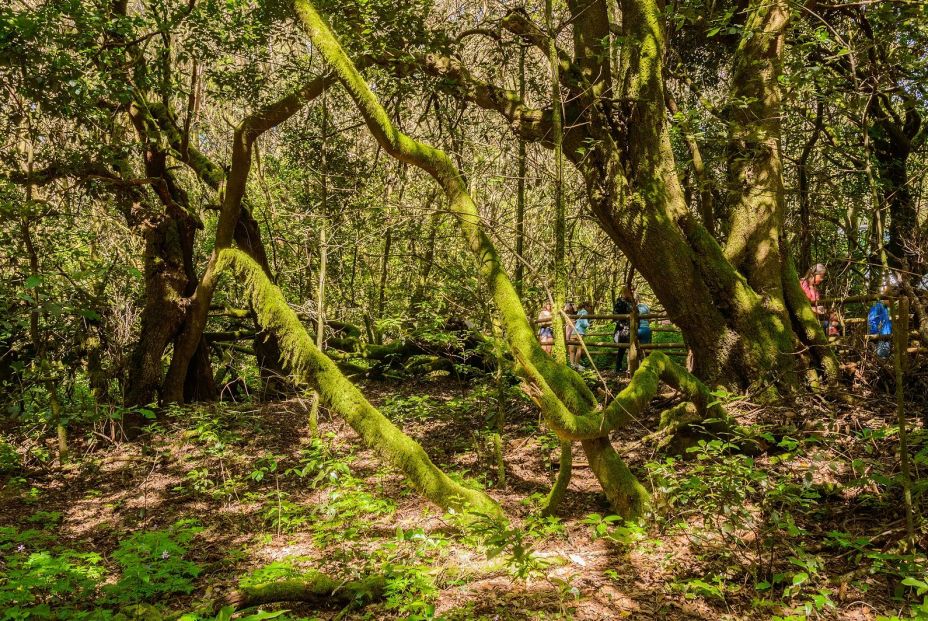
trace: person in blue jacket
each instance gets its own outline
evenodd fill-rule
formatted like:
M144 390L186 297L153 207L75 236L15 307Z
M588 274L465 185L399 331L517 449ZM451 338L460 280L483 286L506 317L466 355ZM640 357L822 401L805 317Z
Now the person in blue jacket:
M878 299L871 307L868 313L868 333L872 335L892 335L892 322L889 310L883 299ZM879 358L889 358L891 351L891 342L888 340L881 340L876 342L876 353ZM884 296L888 294L889 289L887 286L883 291Z
M652 341L652 333L648 318L641 318L638 325L637 334L639 344L650 344ZM639 317L646 315L650 312L649 306L643 302L639 302L637 305L637 310Z
M569 354L570 362L572 366L581 370L585 368L581 363L582 351L581 341L585 336L591 322L586 318L589 314L593 306L588 302L582 302L576 314L576 321L574 325L572 337L569 343Z

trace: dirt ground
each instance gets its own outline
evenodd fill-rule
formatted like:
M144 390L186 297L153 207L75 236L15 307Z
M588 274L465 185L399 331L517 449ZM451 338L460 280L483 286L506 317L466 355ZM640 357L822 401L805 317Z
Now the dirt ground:
M489 559L487 549L375 459L346 424L321 412L319 434L335 461L343 458L363 486L346 488L351 495L359 489L389 503L386 509L341 518L331 513L338 487L286 474L311 444L305 398L258 405L216 405L195 414L177 410L141 441L113 443L101 435L75 440L81 456L66 468L36 465L27 476L30 495L7 484L0 505L0 525L17 525L38 511L61 512L57 533L63 543L109 556L124 532L168 527L181 519L195 518L204 529L193 540L186 557L203 566L193 593L157 603L176 611L194 609L234 591L240 576L271 563L286 562L345 578L382 568L370 559L386 559L390 566L424 566L435 589L428 597L437 619L557 619L598 620L769 619L795 612L800 596L770 598L775 604L759 604L755 583L766 552L751 542L760 535L748 529L731 533L706 528L704 516L675 508L676 521L652 519L631 543L593 535L586 516L610 512L582 454L576 454L572 482L550 532L528 536L536 568L527 578L515 577L503 554ZM777 430L775 440L787 435L820 440L789 460L779 460L773 449L755 456L755 468L835 493L821 497L796 526L804 532L797 546L823 560L813 576L828 591L830 603L807 617L866 621L901 613L907 596L890 575L869 572L867 558L854 550L831 550L824 544L828 532L839 530L871 538L874 548L890 553L904 529L899 502L871 503L873 495L896 493L842 485L855 478L852 461L860 456L894 469L894 441L861 430L880 430L892 424L892 403L880 397L850 406L834 406L835 400L813 400L789 407L759 407L743 402L731 405L739 421ZM472 477L494 469L477 431L486 427L485 408L468 406L469 385L446 379L440 382L372 383L364 388L375 405L428 394L432 415L406 417L401 424L442 468ZM548 491L556 471L556 452L540 431L536 412L518 398L507 407L504 440L506 486L484 475L488 493L502 505L515 527L525 528L534 509L525 499ZM299 604L286 606L294 616L327 619L417 618L399 605L378 602L350 610L315 610ZM614 440L635 472L648 479L644 464L666 458L638 440L656 425L656 410L652 418L621 432ZM710 576L725 576L722 595L713 594L711 587L689 588ZM255 471L270 455L279 465L256 480ZM441 403L459 403L442 413ZM730 541L743 543L733 552Z

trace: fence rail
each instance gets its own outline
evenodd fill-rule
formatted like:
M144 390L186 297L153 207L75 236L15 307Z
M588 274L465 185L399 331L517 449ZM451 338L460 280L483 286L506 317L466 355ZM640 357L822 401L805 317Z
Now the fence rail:
M637 371L641 358L649 351L666 351L672 353L685 353L689 350L684 342L656 343L639 343L637 330L630 330L628 342L599 342L587 340L591 337L613 336L611 332L593 331L586 333L583 343L584 348L593 351L628 350L628 365L631 372ZM848 351L865 348L872 343L887 341L894 341L894 335L872 335L860 330L861 326L865 328L868 321L866 317L842 317L840 321L841 335L829 337L830 345L839 350ZM583 318L590 320L623 321L635 327L640 320L666 321L650 326L651 333L680 333L679 327L669 322L668 314L662 310L639 315L634 309L630 314L612 314L566 315L572 320ZM896 301L906 300L897 305L905 309L907 319L902 323L907 326L911 325L912 313L908 311L907 300L899 297L874 294L861 294L842 297L820 298L818 305L834 308L853 304L870 303L882 299L893 305L894 322L898 316L896 312ZM906 336L906 353L911 354L928 351L928 343L922 343L919 331L910 329ZM535 320L535 326L551 326L552 320Z

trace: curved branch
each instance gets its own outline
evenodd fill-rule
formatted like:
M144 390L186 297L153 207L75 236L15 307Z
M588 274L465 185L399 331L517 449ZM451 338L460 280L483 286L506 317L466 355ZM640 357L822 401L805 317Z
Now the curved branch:
M656 391L657 377L665 377L676 387L690 396L698 406L708 407L707 390L700 382L666 357L654 354L655 358L619 397L602 412L597 412L595 398L581 377L565 365L558 364L541 350L518 296L491 241L483 230L478 210L467 190L461 174L444 152L414 139L396 129L385 110L337 41L328 26L309 0L295 0L295 7L314 45L335 70L376 140L392 157L420 168L431 175L444 190L452 213L456 218L501 316L509 346L519 363L520 371L542 408L542 413L557 434L568 440L583 439L583 445L593 469L611 503L626 514L638 514L649 496L615 452L607 437L611 417L619 424L632 406L642 410Z
M544 54L548 55L549 37L545 31L534 22L522 8L515 8L505 15L500 22L501 26L511 33L519 37L528 44L536 48ZM571 94L574 95L585 90L590 86L573 60L566 52L556 47L559 69L559 76L561 84L570 90Z
M202 279L190 299L189 319L175 344L174 354L164 382L164 401L169 402L181 402L183 397L182 391L189 364L200 340L218 277L215 267L218 251L230 247L238 227L252 161L252 150L255 140L264 132L286 121L309 101L321 94L333 81L333 75L326 75L312 81L300 89L249 115L236 127L233 138L231 167L228 175L224 176L225 190L216 229L214 250ZM202 169L206 176L219 185L218 170L194 150L187 148L189 159ZM171 144L182 144L181 132L172 121L174 135Z
M465 39L472 36L483 36L491 39L499 43L503 40L498 32L492 29L482 28L472 28L463 31L455 37L455 42L459 44Z
M527 105L516 91L507 89L482 80L473 75L461 62L453 58L435 53L419 54L408 54L404 53L370 59L371 61L396 72L401 76L419 72L439 79L439 86L442 91L474 104L484 109L497 112L505 118L514 132L524 140L531 142L541 142L550 147L551 111L534 109Z
M334 362L318 349L295 313L286 302L278 287L271 283L260 267L243 252L227 248L220 251L216 265L217 274L228 269L235 273L248 291L260 325L265 330L277 335L283 357L291 373L299 379L316 387L324 402L346 420L366 445L380 455L382 459L403 473L424 496L444 509L473 510L494 516L502 515L499 506L483 492L466 488L453 481L434 464L419 444L405 434L368 402L364 396L341 372Z

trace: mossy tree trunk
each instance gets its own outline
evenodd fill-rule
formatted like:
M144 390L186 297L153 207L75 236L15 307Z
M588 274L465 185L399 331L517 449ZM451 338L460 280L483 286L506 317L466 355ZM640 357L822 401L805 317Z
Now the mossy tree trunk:
M258 110L244 119L235 129L233 135L231 168L228 174L214 180L215 187L225 184L217 227L214 250L203 276L197 287L186 299L188 306L186 321L175 343L174 354L164 382L163 402L184 402L184 380L191 364L195 360L217 281L216 261L220 250L229 247L238 238L239 224L243 210L248 177L251 166L254 143L261 134L285 121L301 109L309 101L320 95L332 81L326 76L315 80L277 101ZM211 168L201 155L192 165L195 169ZM268 265L265 256L263 268ZM211 169L209 176L216 177Z
M189 317L186 311L186 298L197 289L198 279L193 261L195 233L203 227L198 217L191 210L186 192L176 183L167 166L167 154L161 146L158 129L142 106L135 104L129 107L129 116L140 139L146 147L143 156L145 174L156 181L151 187L165 209L153 219L154 225L141 223L146 244L145 257L146 302L142 314L142 331L132 358L127 402L131 405L146 405L154 400L154 391L160 391L163 397L165 388L162 378L161 358L169 342L177 346L177 339ZM192 349L191 361L179 383L181 394L189 400L213 400L218 396L206 345L201 332ZM130 421L130 429L142 421Z
M131 355L125 400L127 405L146 405L156 400L163 378L162 357L166 348L179 332L185 316L183 302L187 279L183 266L183 254L177 220L162 216L142 232L145 242L144 265L145 301L141 314L141 326L139 338Z
M299 381L309 384L318 391L323 403L346 420L365 444L379 454L386 462L405 474L421 493L443 508L475 511L495 517L502 516L498 505L482 492L465 487L453 481L434 465L420 445L406 435L367 401L362 394L315 344L294 312L287 304L280 291L266 276L257 264L242 252L226 248L218 253L215 266L217 277L224 270L232 270L246 286L262 327L278 336L289 371Z
M733 71L747 80L732 80L732 179L741 179L739 206L730 223L736 230L735 240L724 248L688 208L679 177L667 122L663 61L666 52L664 14L659 0L620 0L621 62L614 68L607 48L611 29L606 0L569 0L573 32L573 55L558 50L561 86L566 90L564 152L584 179L589 206L598 223L644 277L693 352L695 372L702 377L743 388L771 380L780 388L796 389L807 362L796 355L812 345L819 364L832 374L835 359L826 346L807 302L794 295L799 286L786 281L791 271L782 239L782 185L778 143L779 87L777 83L784 32L789 16L784 2L749 2L744 35L732 58ZM437 87L502 115L520 138L552 147L552 110L529 108L519 94L476 78L458 61L435 53L384 59L379 64L440 77ZM547 36L523 11L513 11L501 21L501 26L547 54ZM738 110L737 105L749 91L758 94L758 103L749 110Z
M466 242L477 262L479 271L497 307L509 347L515 358L527 392L541 409L547 423L563 441L581 441L594 473L615 509L629 516L639 515L648 503L648 493L635 478L613 448L607 434L617 427L626 424L646 408L662 379L681 391L703 415L711 410L722 416L717 405L711 403L708 390L699 380L658 352L649 357L636 373L629 386L610 403L600 406L582 378L567 366L546 355L536 340L534 331L494 246L482 227L480 215L458 170L444 152L411 138L396 129L378 100L337 41L328 26L309 0L296 0L295 7L314 45L336 72L376 140L391 156L420 168L430 174L443 189Z

